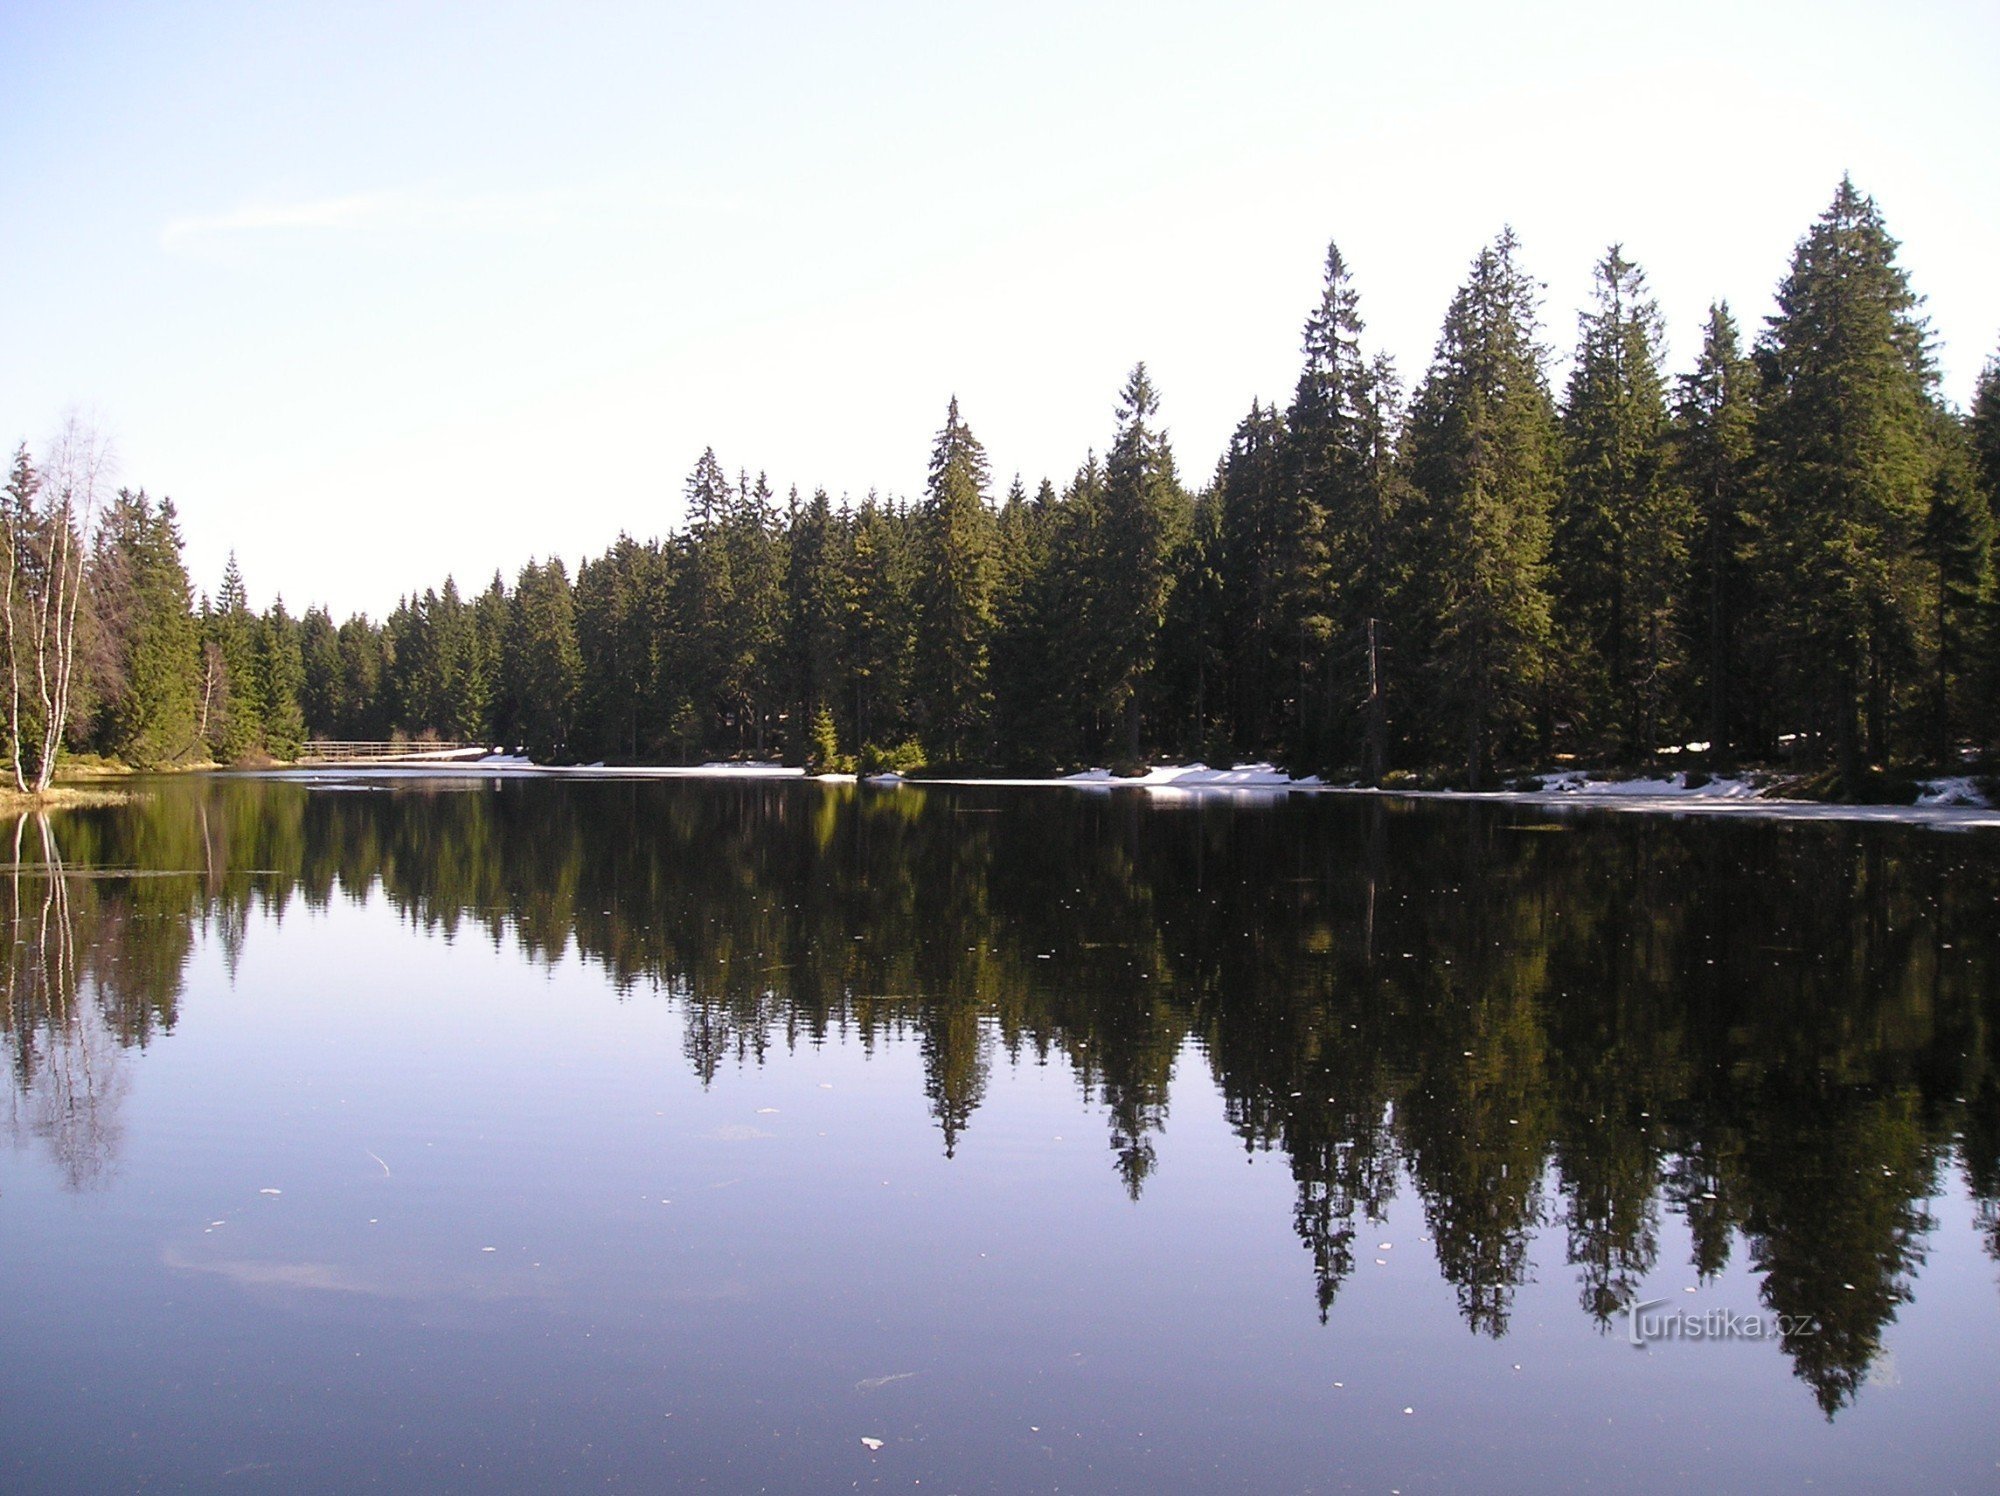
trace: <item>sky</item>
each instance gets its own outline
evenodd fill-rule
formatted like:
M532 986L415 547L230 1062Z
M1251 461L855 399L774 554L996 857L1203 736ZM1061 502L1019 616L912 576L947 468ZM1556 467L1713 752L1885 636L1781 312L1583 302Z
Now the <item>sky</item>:
M1112 437L1119 386L1135 361L1147 362L1185 480L1204 481L1252 400L1288 399L1330 239L1351 266L1368 334L1413 385L1427 366L1445 307L1479 249L1510 223L1537 278L1558 382L1595 262L1614 241L1645 268L1666 319L1670 371L1690 365L1709 302L1725 297L1754 335L1797 243L1847 172L1878 201L1934 328L1944 394L1962 405L2000 338L2000 5L1844 4L977 5L37 4L0 0L0 440L38 445L74 410L113 438L121 482L176 500L197 587L212 591L233 549L253 600L381 614L449 573L473 587L534 557L579 558L679 524L683 483L703 449L786 490L914 495L954 394L997 475L1061 481Z

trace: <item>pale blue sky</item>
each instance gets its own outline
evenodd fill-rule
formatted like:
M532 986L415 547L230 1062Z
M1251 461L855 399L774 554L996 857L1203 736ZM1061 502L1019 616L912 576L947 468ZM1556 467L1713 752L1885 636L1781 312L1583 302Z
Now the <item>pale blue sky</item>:
M954 391L999 476L1063 477L1110 433L1118 383L1137 358L1152 367L1184 473L1203 478L1252 399L1288 396L1327 239L1337 238L1355 271L1370 335L1415 382L1470 257L1508 221L1547 288L1547 339L1566 351L1592 263L1615 238L1646 268L1667 315L1674 369L1688 363L1708 300L1725 295L1754 334L1794 245L1847 170L1880 201L1937 331L1946 392L1961 403L2000 336L2000 5L1680 5L1615 16L1603 5L1076 5L22 5L0 6L0 438L39 440L71 405L92 411L118 442L122 478L180 503L197 584L211 589L233 545L254 597L383 612L407 589L600 550L623 528L644 538L678 521L682 481L704 445L785 487L912 492Z

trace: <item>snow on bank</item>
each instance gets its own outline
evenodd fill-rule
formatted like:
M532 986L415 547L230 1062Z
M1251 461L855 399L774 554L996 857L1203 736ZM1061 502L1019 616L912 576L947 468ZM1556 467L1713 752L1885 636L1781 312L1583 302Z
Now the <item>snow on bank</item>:
M1539 777L1538 788L1488 791L1374 789L1328 785L1316 777L1293 778L1269 763L1248 763L1220 769L1194 763L1152 766L1143 775L1120 777L1101 767L1058 778L949 778L910 780L894 773L865 776L861 782L884 787L942 785L990 788L1056 788L1100 792L1135 788L1159 798L1205 795L1264 797L1293 793L1318 793L1517 804L1559 809L1678 814L1726 814L1757 819L1864 821L1928 826L1939 829L2000 829L2000 809L1988 804L1975 778L1964 776L1924 781L1920 801L1910 806L1860 805L1762 798L1763 781L1749 775L1701 778L1691 786L1687 774L1621 780L1593 779L1587 772L1570 770ZM803 780L803 769L757 763L713 763L696 766L539 766L520 755L495 755L462 762L260 771L262 776L302 780L322 789L357 788L390 780L477 780L502 777L556 777L613 780L664 779ZM823 775L821 782L854 783L856 775Z
M1750 799L1758 796L1762 787L1758 781L1743 777L1716 777L1691 786L1685 774L1675 774L1662 778L1642 778L1618 780L1592 779L1585 771L1566 771L1541 778L1541 790L1525 792L1587 796L1697 797L1707 799Z
M1321 787L1322 781L1316 776L1294 778L1269 763L1242 764L1228 769L1215 769L1199 762L1183 765L1155 765L1139 776L1116 777L1107 769L1092 769L1064 777L1062 782L1082 786L1134 787L1148 789L1182 789L1215 788L1281 790Z
M1921 793L1916 803L1919 807L1946 807L1959 806L1984 809L1990 807L1990 802L1975 779L1969 776L1957 776L1920 782Z

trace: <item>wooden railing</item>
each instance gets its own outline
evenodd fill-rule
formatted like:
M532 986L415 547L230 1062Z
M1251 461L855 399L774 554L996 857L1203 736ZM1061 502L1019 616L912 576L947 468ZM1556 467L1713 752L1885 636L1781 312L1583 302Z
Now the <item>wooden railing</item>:
M313 740L306 743L296 762L302 765L422 764L478 759L494 751L489 744L450 742Z

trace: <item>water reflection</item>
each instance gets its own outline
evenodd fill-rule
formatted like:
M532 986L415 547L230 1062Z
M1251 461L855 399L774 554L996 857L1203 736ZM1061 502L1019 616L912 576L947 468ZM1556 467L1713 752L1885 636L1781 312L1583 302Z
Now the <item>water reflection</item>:
M1787 1317L1790 1360L1829 1416L1854 1398L1923 1262L1934 1198L1953 1169L1969 1182L1989 1250L2000 1257L2000 1086L1995 1080L2000 863L1991 840L1830 823L1693 825L1630 816L1550 828L1520 810L1349 800L1154 805L1142 797L743 783L425 784L329 791L282 780L177 782L134 804L16 823L6 905L12 939L4 1017L13 1131L51 1147L73 1188L95 1185L116 1162L122 1054L171 1030L198 930L235 955L290 904L385 897L414 926L451 939L477 936L550 964L574 949L625 995L657 994L679 1005L687 1062L700 1077L806 1043L913 1041L944 1153L960 1147L1002 1063L1060 1063L1107 1116L1110 1166L1134 1200L1172 1159L1169 1129L1175 1064L1206 1059L1243 1146L1287 1159L1320 1319L1332 1317L1361 1242L1408 1180L1466 1325L1502 1337L1539 1232L1559 1226L1582 1312L1608 1331L1660 1260L1663 1216L1684 1216L1704 1282L1742 1252L1759 1277L1765 1308Z

